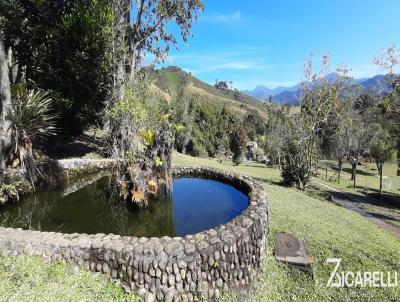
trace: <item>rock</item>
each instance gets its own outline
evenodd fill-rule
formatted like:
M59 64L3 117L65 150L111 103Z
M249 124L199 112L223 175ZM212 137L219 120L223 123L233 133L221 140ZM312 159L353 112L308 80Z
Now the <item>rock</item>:
M312 257L308 253L304 241L299 239L294 236L290 234L284 233L278 233L274 235L275 246L274 253L277 260L281 261L301 270L311 272Z
M164 244L164 248L165 252L169 255L179 255L181 254L183 249L182 250L182 245L181 243L176 241L172 241Z
M178 262L178 266L181 270L182 269L187 267L187 263L185 261L181 260L179 260Z
M195 246L192 244L188 243L184 245L185 252L189 254L195 252Z
M147 292L145 288L142 287L138 289L137 292L138 296L143 297L145 296Z
M163 260L159 260L158 264L159 268L163 271L165 271L167 264L167 262Z
M202 253L206 251L206 250L209 246L209 244L205 241L200 241L197 246L198 250Z
M145 297L145 302L154 302L155 300L155 295L152 293L148 292Z

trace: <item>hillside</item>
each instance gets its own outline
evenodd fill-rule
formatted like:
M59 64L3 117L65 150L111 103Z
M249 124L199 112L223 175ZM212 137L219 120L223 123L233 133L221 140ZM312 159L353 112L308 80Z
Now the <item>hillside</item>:
M152 83L152 88L156 91L161 94L169 101L177 96L180 86L184 83L185 87L184 89L185 93L194 97L201 102L211 102L225 106L238 113L243 114L249 110L254 109L258 110L263 115L265 115L265 106L259 99L240 93L235 98L235 92L228 89L219 89L198 79L189 73L188 73L177 67L168 67L152 71L150 75L150 79Z

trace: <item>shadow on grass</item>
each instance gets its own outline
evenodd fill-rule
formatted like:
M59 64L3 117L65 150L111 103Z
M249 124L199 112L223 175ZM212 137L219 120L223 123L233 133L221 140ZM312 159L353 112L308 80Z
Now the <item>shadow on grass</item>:
M387 207L395 208L400 209L400 195L388 192L383 192L381 197L379 194L378 190L372 189L373 192L368 194L369 198L374 200L376 204L383 205Z
M376 168L370 168L368 169L375 172L369 172L362 170L360 170L360 166L357 166L357 175L368 176L374 176L378 175L376 171ZM334 163L329 162L328 164L328 168L333 171L338 172L338 165ZM343 167L341 171L349 174L352 174L352 169L349 167ZM325 164L323 164L319 166L320 172L322 175L325 170Z
M86 134L83 134L78 137L74 138L69 141L63 143L58 146L53 150L50 151L49 154L52 158L59 158L78 157L82 157L89 153L97 152L104 147L104 141L102 140Z
M396 217L379 213L368 211L367 212L377 218L384 220L389 220L395 222L400 222L400 217Z
M283 181L278 181L265 178L258 177L254 176L252 176L252 178L260 182L267 183L273 185L275 185L283 187L289 187L282 182Z

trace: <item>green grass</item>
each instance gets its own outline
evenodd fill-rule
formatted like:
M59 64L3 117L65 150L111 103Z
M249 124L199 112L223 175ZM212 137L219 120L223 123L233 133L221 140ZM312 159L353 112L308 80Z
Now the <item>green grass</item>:
M296 189L282 187L274 183L280 180L279 171L259 164L251 163L241 165L237 167L228 162L219 163L217 160L199 159L181 155L175 155L175 164L191 164L206 165L242 173L260 179L263 184L269 198L270 219L269 242L268 256L263 265L263 272L250 301L400 301L400 288L332 289L325 286L333 266L325 263L328 257L342 258L341 269L345 271L400 271L400 243L398 239L377 227L355 212L336 206L327 201L314 198ZM313 268L314 278L309 275L294 270L279 262L275 261L272 255L273 247L273 234L277 232L289 232L305 240L309 252L314 260ZM229 294L224 301L238 301Z
M382 219L386 222L396 226L400 228L400 177L396 175L397 169L397 164L387 163L384 165L383 174L385 178L383 192L383 196L381 201L377 192L379 188L379 178L375 163L364 163L357 168L356 188L353 188L353 181L351 181L351 166L347 163L344 164L344 169L341 175L340 183L337 183L337 163L333 161L323 161L320 166L319 175L315 178L319 182L349 193L361 196L365 199L366 203L355 202L356 205L368 212ZM328 178L326 178L326 162L328 165ZM385 182L390 183L390 186L385 186Z
M119 301L133 302L138 300L134 294L126 294L117 282L107 280L105 276L91 273L86 271L75 269L71 266L64 263L51 263L35 257L23 257L15 258L0 256L0 301L15 302L25 302L84 301L94 301L98 302Z
M337 162L328 160L330 161L321 161L318 179L325 182L326 184L355 193L355 194L376 192L379 188L379 178L377 169L375 163L364 163L358 166L357 168L356 189L353 188L353 182L351 179L351 168L350 164L346 163L343 164L343 169L339 185L337 182L337 175L336 171L337 167ZM395 194L400 194L400 177L396 176L397 164L390 163L386 163L383 168L384 184L384 192ZM328 180L326 180L325 164L326 162L328 165ZM385 181L390 183L390 187L385 187Z
M316 198L295 189L283 187L278 184L280 177L279 171L260 164L252 163L235 166L230 162L219 162L215 160L196 158L174 154L174 164L187 165L205 165L241 173L257 178L262 183L269 198L269 247L267 256L264 261L260 279L255 285L255 290L249 301L317 301L400 301L400 288L332 289L325 287L333 266L325 263L328 257L342 258L341 270L362 271L400 271L400 241L385 231L378 228L355 212L334 205L315 194ZM72 270L70 266L63 263L52 264L33 257L23 257L16 260L8 257L0 257L0 301L137 301L135 295L124 293L117 283L107 280L104 276L92 274L88 272ZM314 259L313 276L296 271L275 260L272 254L273 248L273 235L277 232L289 232L305 240L309 252ZM220 301L240 301L231 293L227 293Z

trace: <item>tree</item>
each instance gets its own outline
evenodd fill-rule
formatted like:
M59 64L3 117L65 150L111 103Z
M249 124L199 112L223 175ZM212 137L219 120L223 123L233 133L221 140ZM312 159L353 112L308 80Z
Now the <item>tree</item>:
M343 162L345 159L348 153L349 148L348 147L348 134L347 130L346 125L344 125L339 128L337 132L335 133L333 142L335 147L334 148L335 155L338 162L338 180L337 178L338 183L340 183L341 173L343 169Z
M243 94L238 91L240 90L234 89L234 99L239 102L241 103L241 107L245 106L244 105L244 98Z
M173 21L178 28L182 39L186 43L191 34L191 28L193 23L197 18L197 12L203 10L203 3L199 0L179 0L167 1L147 0L131 1L131 14L133 17L127 37L129 42L129 46L132 56L131 71L137 70L142 67L142 60L147 53L153 55L156 61L160 59L163 60L169 52L170 46L177 47L177 42L176 32L169 29L169 24Z
M271 104L268 108L268 116L266 124L266 143L264 147L264 150L268 158L269 164L278 164L279 169L281 169L282 162L283 156L283 151L286 140L287 126L288 128L287 122L289 118L289 107Z
M184 154L186 154L186 149L188 144L192 137L194 122L195 115L194 108L194 101L185 94L185 90L189 81L185 76L179 83L177 89L178 91L177 96L173 103L174 119L176 123L182 125L181 131L176 132L175 144L178 150Z
M382 195L382 187L383 169L384 163L390 159L395 149L395 145L392 139L387 131L381 128L378 131L378 132L374 141L371 146L371 155L375 160L377 167L380 179L379 192L380 198Z
M216 82L214 86L215 86L215 88L224 90L225 89L227 90L229 88L228 83L228 81L217 81L216 79Z
M349 130L352 120L351 115L352 111L351 110L353 103L353 99L351 96L349 99L343 100L337 104L332 112L329 117L323 139L324 141L322 146L324 155L329 158L330 156L334 156L337 161L338 165L337 178L338 183L340 183L342 169L344 160L347 158L349 150Z
M10 1L0 0L1 24L4 29L5 45L7 52L11 53L12 71L12 83L25 81L29 89L36 88L52 91L57 113L59 112L58 127L63 129L58 137L67 138L71 135L77 135L90 125L101 120L101 114L106 102L110 97L109 93L113 79L111 54L112 44L113 13L108 0L83 0L71 1L67 0L33 1L14 0Z
M11 134L10 121L7 116L7 114L11 106L11 98L9 76L9 72L8 68L6 55L4 46L2 33L0 31L0 102L1 100L0 107L0 170L0 176L2 176L5 166L5 160L9 149L11 145Z
M157 101L157 97L149 90L143 59L146 55L154 58L154 63L165 59L171 46L177 46L176 28L178 28L181 37L186 42L190 34L192 24L197 15L197 11L203 8L201 1L197 0L179 0L167 1L145 0L134 1L126 0L112 0L114 16L112 62L113 60L113 76L112 97L108 104L108 120L112 134L111 141L113 157L118 159L122 157L123 161L119 162L118 173L122 190L128 193L123 196L132 195L132 200L139 204L146 205L147 193L151 193L153 188L162 183L169 187L170 179L171 156L176 126L170 119L171 114L169 106L164 106L165 102Z
M284 152L285 159L282 171L283 180L286 184L295 185L302 190L308 185L312 174L316 169L320 158L321 148L321 140L329 117L334 110L338 103L339 97L344 93L349 80L347 76L347 69L341 67L336 70L339 74L334 81L330 81L325 77L328 73L329 61L329 56L323 56L322 61L322 71L318 74L313 73L313 60L311 56L306 60L304 74L305 78L301 85L301 94L299 99L300 107L300 113L296 114L290 116Z
M348 149L347 154L347 158L352 167L351 180L353 180L353 187L356 188L357 174L357 167L362 157L369 154L372 141L373 141L376 134L375 128L373 125L376 119L376 115L373 107L369 108L356 109L355 104L354 102L350 110L348 122L344 125L346 126L345 133L347 137L347 143Z
M251 109L244 115L243 120L243 124L245 128L246 128L248 132L248 136L250 140L255 140L258 135L263 135L265 132L266 128L265 123L263 119L258 111L254 109Z
M387 70L387 74L385 80L386 83L390 89L389 92L384 94L379 103L379 107L381 111L381 119L386 125L390 132L392 137L397 143L398 165L397 175L400 176L400 76L395 73L395 68L400 64L400 49L394 45L382 50L382 52L379 56L375 57L373 63L382 67Z
M243 155L246 149L247 137L246 130L243 126L237 125L231 133L230 140L230 149L233 154L233 161L235 165L239 165L242 161Z

